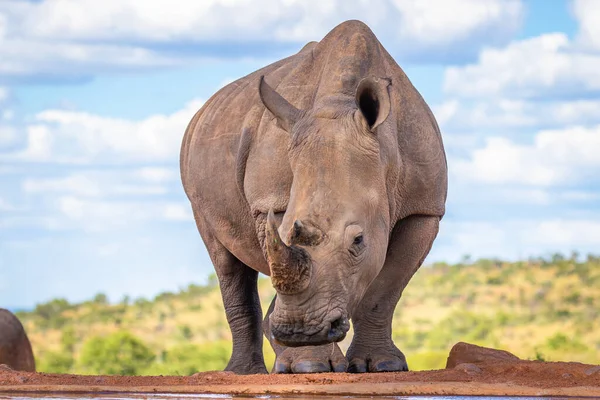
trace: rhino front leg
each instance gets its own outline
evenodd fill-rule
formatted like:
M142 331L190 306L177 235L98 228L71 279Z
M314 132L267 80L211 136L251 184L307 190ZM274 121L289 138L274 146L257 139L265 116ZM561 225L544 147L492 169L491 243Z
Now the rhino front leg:
M219 281L226 315L232 334L233 347L231 357L225 371L231 371L237 374L267 374L262 352L262 313L257 288L258 271L251 269L236 259L232 263L234 268L228 273L218 273Z
M276 360L271 373L310 373L333 372L345 372L348 364L346 359L338 345L334 343L319 346L287 347L281 345L275 342L271 335L269 321L269 317L273 310L276 298L274 298L263 321L264 333L276 354Z
M268 373L265 367L262 350L262 312L257 287L258 272L245 265L233 255L215 238L207 231L202 229L202 220L195 214L196 220L201 232L204 232L203 238L216 271L227 319L232 335L233 346L231 357L224 371L231 371L237 374L264 374Z
M354 337L347 353L349 364L348 371L357 373L368 372L407 371L408 367L404 354L394 345L392 338L392 321L394 310L401 296L404 289L427 255L438 232L440 218L427 216L415 215L406 218L398 223L393 230L384 267L376 279L368 289L352 319L354 330Z

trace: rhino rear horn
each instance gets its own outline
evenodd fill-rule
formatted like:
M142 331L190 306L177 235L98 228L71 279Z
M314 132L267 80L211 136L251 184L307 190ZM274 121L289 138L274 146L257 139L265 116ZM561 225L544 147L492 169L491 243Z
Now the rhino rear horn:
M361 80L358 85L355 98L357 106L366 120L371 131L375 131L378 126L386 120L390 112L391 104L388 88L391 84L391 80L387 78L368 77Z
M291 245L315 246L322 242L323 238L323 234L320 230L308 225L303 224L300 220L296 220L293 225L291 231L289 235Z
M293 126L300 117L301 111L299 110L291 104L271 87L266 82L263 75L262 77L261 75L259 85L259 93L261 101L270 112L277 118L277 122L280 128L284 129L286 131L290 133Z

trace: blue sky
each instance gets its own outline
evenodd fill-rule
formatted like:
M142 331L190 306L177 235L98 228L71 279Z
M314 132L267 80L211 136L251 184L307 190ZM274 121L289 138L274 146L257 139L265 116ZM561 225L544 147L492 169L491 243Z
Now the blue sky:
M178 155L183 130L194 113L218 88L269 63L298 51L308 41L321 39L336 23L357 18L368 24L431 106L441 127L448 157L450 183L447 212L428 261L457 261L464 255L516 259L561 252L599 253L600 234L600 4L593 0L556 1L538 0L398 0L349 1L337 0L283 1L216 0L209 2L146 0L68 0L0 1L0 307L29 307L58 296L77 302L104 291L113 302L125 295L146 296L204 281L213 268L195 226L179 180Z

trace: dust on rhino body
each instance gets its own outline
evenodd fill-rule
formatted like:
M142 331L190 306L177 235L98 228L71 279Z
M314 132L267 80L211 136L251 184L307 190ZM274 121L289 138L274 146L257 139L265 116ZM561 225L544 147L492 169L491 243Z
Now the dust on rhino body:
M391 339L392 314L404 288L429 252L445 209L447 186L446 160L441 136L433 114L413 85L366 25L358 21L347 21L336 27L319 42L308 43L300 52L256 71L222 88L194 115L184 135L180 157L182 181L200 233L216 269L233 341L233 354L226 369L239 373L266 373L262 353L263 330L277 354L274 372L301 372L344 371L363 372L407 370L406 359ZM270 276L277 294L263 322L256 285L258 271ZM345 357L335 343L345 338L350 319L354 326L353 341Z
M5 309L0 308L0 364L4 364L15 370L24 371L35 372L35 363L31 345L24 329L21 323L16 316L9 311Z

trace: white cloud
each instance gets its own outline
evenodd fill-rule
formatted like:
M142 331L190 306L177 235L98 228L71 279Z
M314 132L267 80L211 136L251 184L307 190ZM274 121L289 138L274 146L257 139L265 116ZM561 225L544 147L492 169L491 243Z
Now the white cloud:
M563 198L567 200L574 201L583 202L587 201L600 200L600 193L590 192L582 190L573 190L571 191L567 191L563 193Z
M33 37L87 40L117 39L161 41L181 40L202 41L228 41L253 40L304 41L319 39L315 35L322 36L336 24L346 19L360 18L375 27L387 17L394 22L393 28L401 39L412 39L420 44L437 43L449 43L466 38L474 32L484 29L493 29L512 32L518 28L523 11L522 2L515 0L488 0L484 2L473 0L424 0L417 3L407 0L345 2L340 0L279 1L217 0L199 2L156 0L142 2L135 0L110 0L99 3L92 0L71 0L51 1L47 0L21 10L25 28Z
M482 190L481 186L475 185L471 182L451 182L446 205L449 213L462 213L469 216L478 215L484 215L491 217L501 212L511 216L514 209L521 210L526 207L537 211L548 210L551 214L558 211L569 213L578 208L588 210L595 207L596 202L600 197L598 189L590 188L572 189L561 187L526 185L519 183L515 183L487 186Z
M173 187L176 176L173 169L158 167L146 167L144 168L130 168L81 170L63 175L48 177L49 171L38 177L25 176L21 182L17 181L6 186L12 197L11 204L0 198L0 210L10 211L2 220L0 227L7 229L16 228L36 228L49 231L62 230L114 232L121 229L143 228L147 223L163 222L194 221L181 186ZM19 209L12 204L22 204Z
M18 172L20 170L13 165L9 166L1 165L0 163L0 175L7 175L14 174Z
M15 209L11 210L12 214L8 214L0 219L0 228L7 231L14 228L23 229L31 229L36 230L40 229L43 231L57 231L65 229L64 221L57 217L31 215L27 215L23 212L19 213L15 213Z
M469 159L456 159L449 163L449 170L457 180L469 180L481 183L502 184L511 183L538 186L548 186L565 183L576 183L600 177L600 158L596 155L600 154L600 125L590 129L575 127L558 130L541 131L535 137L532 144L518 144L501 137L492 137L487 139L485 147L475 150Z
M477 131L481 133L493 131L506 131L506 128L553 128L574 125L595 125L600 123L600 99L587 99L568 101L550 101L540 102L524 100L484 98L473 101L454 99L448 100L434 108L437 121L444 131Z
M36 123L26 127L27 141L26 148L3 157L6 159L16 161L51 162L84 164L95 163L123 163L143 161L151 161L155 162L176 159L178 155L183 135L186 127L193 115L202 105L201 101L195 100L188 103L184 108L169 115L155 115L139 121L103 117L83 112L60 110L48 110L36 115Z
M423 44L438 44L451 43L461 39L466 39L475 32L491 29L498 29L510 32L516 31L521 22L523 7L519 1L493 1L465 0L430 1L392 0L393 3L399 11L401 16L398 25L402 37L411 39Z
M134 226L153 221L188 221L192 219L191 213L185 213L186 203L155 201L111 201L87 199L74 196L62 196L56 199L55 206L63 220L63 229L75 229L92 232L105 231L113 231L123 228L130 229Z
M573 0L572 5L573 13L579 24L579 30L577 39L580 44L591 49L600 50L600 4L595 0Z
M542 205L549 205L552 201L552 195L547 190L532 188L504 188L500 190L500 196L502 203L510 205L510 204L517 205L529 204Z
M112 45L57 43L16 39L0 41L0 51L3 55L0 65L0 75L19 78L39 75L53 78L60 77L67 79L77 79L101 72L115 70L137 70L146 68L175 66L183 64L183 60L172 56L164 56L155 51L139 47L124 45Z
M18 208L6 200L1 197L0 198L0 211L6 212L7 211L13 211L18 209Z
M170 168L158 167L144 167L133 172L134 176L142 180L155 183L162 183L171 181L179 178L179 172Z
M14 111L9 109L5 109L4 111L3 109L1 116L0 114L0 119L2 119L6 121L9 121L13 119L14 117Z
M471 254L474 258L487 257L500 257L504 259L521 259L529 256L560 252L566 253L575 250L585 253L590 252L596 252L600 244L600 222L580 219L507 220L490 222L484 221L442 221L440 228L440 233L427 262L437 261L458 261L464 254Z
M472 55L485 43L504 43L520 26L523 13L522 0L423 0L417 3L407 0L376 0L372 1L316 0L251 1L247 0L174 1L158 0L110 0L99 2L92 0L47 0L38 2L0 2L0 75L19 77L42 75L50 77L75 78L113 69L136 69L148 67L182 65L201 58L258 55L257 42L263 55L270 51L266 43L292 43L296 46L312 40L319 40L336 25L347 19L360 19L370 25L383 42L400 52L430 58L455 57L466 52ZM193 53L177 56L177 45L202 45ZM223 47L224 42L235 44L238 52L246 46L245 54L232 54Z
M50 13L52 8L62 8L66 2L61 0L51 0L44 2L0 2L0 61L0 75L19 78L33 76L55 78L78 79L101 71L114 70L127 70L151 67L162 67L182 64L183 60L171 54L162 55L158 52L140 45L132 45L128 43L100 43L96 41L84 43L76 37L61 38L36 34L37 26L35 18L45 19L53 14L43 16L44 8ZM79 21L83 24L101 16L90 12L94 7L88 3L81 11L86 11ZM67 15L67 24L77 24L76 20Z
M0 123L0 149L3 147L11 144L14 143L17 138L17 132L15 128L9 125L5 125Z
M169 204L165 206L163 217L168 220L179 221L189 221L193 220L193 216L190 205L186 203L172 203L174 204Z
M480 53L478 62L467 66L446 68L444 80L444 90L447 94L465 97L472 97L541 98L567 96L580 96L586 93L595 93L600 91L600 56L576 51L564 33L552 33L520 41L516 41L501 49L486 48Z
M137 195L143 195L147 196L165 194L169 191L165 186L154 184L149 185L142 181L142 185L134 179L136 172L134 172L130 179L126 171L113 172L107 171L105 172L82 172L74 173L62 178L28 178L23 181L22 188L25 193L36 194L34 193L51 194L49 193L70 194L86 197L103 197Z
M0 87L0 104L8 100L9 96L9 92L8 88L1 86ZM1 30L1 26L0 24L0 28ZM0 23L1 25L1 21Z

